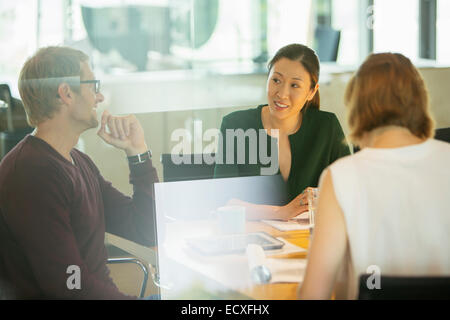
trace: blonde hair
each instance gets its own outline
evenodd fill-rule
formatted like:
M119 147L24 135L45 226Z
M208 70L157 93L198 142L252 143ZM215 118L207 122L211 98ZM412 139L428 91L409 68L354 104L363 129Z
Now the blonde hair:
M69 84L74 91L78 92L79 88L79 81L81 74L81 68L80 63L88 61L89 57L81 51L67 47L48 47L40 49L30 58L25 62L20 73L18 85L20 94L27 116L28 123L34 127L46 119L50 119L59 108L58 99L58 88L61 83L65 82ZM74 78L78 80L74 82Z
M348 122L350 130L350 140L358 144L364 133L369 132L377 128L387 126L398 126L407 128L414 135L420 138L430 138L433 134L434 122L431 116L427 89L424 80L408 58L398 53L381 53L370 55L360 67L347 86L345 94L345 103L348 108Z

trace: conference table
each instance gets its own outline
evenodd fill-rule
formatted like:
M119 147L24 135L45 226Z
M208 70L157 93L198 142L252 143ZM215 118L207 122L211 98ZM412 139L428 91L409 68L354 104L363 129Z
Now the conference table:
M206 259L200 256L180 254L181 250L179 243L175 245L177 251L177 255L162 255L161 250L145 247L111 234L107 234L106 241L126 251L145 262L153 266L152 270L158 274L157 282L163 299L182 299L191 300L220 299L233 300L246 299L269 300L294 300L297 296L298 282L290 282L257 284L248 279L245 258L236 256L230 257L228 265L218 258ZM263 222L257 221L247 221L246 226L246 232L264 232L304 249L296 252L275 254L269 257L273 259L292 260L306 259L310 236L309 230L281 231ZM215 266L220 270L218 274L229 273L231 281L220 281L220 276L216 276ZM241 280L237 286L233 279L234 275ZM180 232L176 230L177 238Z
M243 291L243 293L254 299L269 300L292 300L297 298L297 293L298 283L268 283L270 284L255 285ZM310 235L309 230L284 231L280 231L262 222L247 222L247 232L252 232L263 231L277 238L279 237L290 242L291 243L307 250L309 245ZM296 259L294 258L306 259L307 251L299 253L283 254L275 256L271 258L289 258Z

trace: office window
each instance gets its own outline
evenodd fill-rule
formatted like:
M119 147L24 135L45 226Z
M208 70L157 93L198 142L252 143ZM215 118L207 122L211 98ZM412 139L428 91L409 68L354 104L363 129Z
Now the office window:
M40 47L52 45L59 45L64 43L64 30L65 32L64 23L66 22L65 7L65 1L45 0L38 1L39 19L37 28L38 28L36 36L37 36L37 46Z
M374 52L398 52L403 54L413 60L417 60L419 56L419 9L419 2L408 0L374 0Z
M317 0L313 3L316 16L316 24L319 26L331 26L332 18L332 0Z
M450 1L446 0L438 0L437 3L437 61L446 64L450 64L450 42L448 38L448 32L450 29Z
M358 65L365 57L369 46L363 47L362 40L368 31L366 19L373 19L373 48L375 52L388 51L400 52L415 60L419 57L419 0L373 0L373 11L368 12L362 3L369 4L371 0L160 0L18 0L0 2L0 77L16 77L25 59L38 47L57 44L65 44L81 49L91 56L96 70L108 73L182 69L214 69L229 72L238 71L259 61L263 67L269 58L281 47L292 42L303 43L314 47L317 43L317 27L331 28L340 32L340 40L337 63L343 65ZM437 59L441 62L450 61L450 45L443 31L450 30L450 0L438 0L437 35Z
M170 46L168 54L181 61L185 61L188 67L198 68L209 67L211 63L220 64L225 64L250 61L260 54L261 44L265 37L265 31L261 27L267 17L261 13L265 6L264 1L257 0L245 1L234 0L224 1L194 1L193 12L189 6L190 1L180 0L171 6L171 19L169 23L172 29Z
M264 67L269 58L282 46L295 42L311 45L313 37L313 24L312 0L102 0L16 0L18 1L0 1L0 78L12 77L16 78L22 64L37 48L50 45L67 45L83 50L90 56L95 69L107 73L124 73L144 71L182 69L212 69L230 72L242 70L256 62ZM330 11L332 0L321 0L321 23L329 24L331 15Z
M359 46L360 32L364 32L360 29L358 16L359 12L359 4L360 0L333 0L332 5L332 27L337 30L341 30L341 35L337 63L344 65L356 65L360 59Z
M21 65L25 60L35 49L37 45L36 41L37 21L37 2L34 0L21 0L19 1L0 1L0 77L6 81L10 78L13 78L19 73Z
M312 0L267 0L267 36L269 56L270 57L280 48L291 43L297 43L308 44L312 42L313 32L313 24L312 22L314 18L312 10Z

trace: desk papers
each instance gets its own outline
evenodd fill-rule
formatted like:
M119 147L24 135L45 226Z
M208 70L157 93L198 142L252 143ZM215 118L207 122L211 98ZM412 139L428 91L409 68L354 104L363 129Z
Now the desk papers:
M305 230L309 230L310 227L309 220L297 219L293 219L288 221L274 220L263 220L261 221L281 231L286 231Z
M306 268L307 260L305 259L282 259L266 258L264 265L270 269L272 276L271 283L294 282L302 282Z
M309 222L309 212L305 212L287 221L277 220L263 220L261 221L281 231L307 230L311 228L311 226Z

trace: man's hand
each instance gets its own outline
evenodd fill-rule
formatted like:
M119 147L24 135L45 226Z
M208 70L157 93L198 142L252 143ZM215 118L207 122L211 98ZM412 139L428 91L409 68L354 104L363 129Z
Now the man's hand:
M144 133L142 127L137 119L134 115L122 116L114 116L105 110L102 115L100 128L97 133L105 142L117 148L124 150L128 157L146 152L148 148L145 142ZM106 126L108 126L110 133L106 133Z

